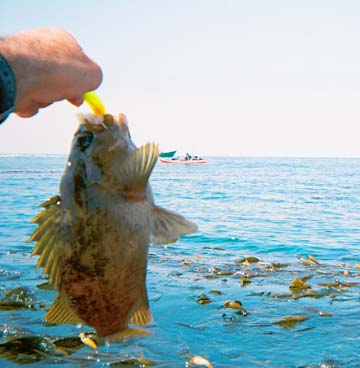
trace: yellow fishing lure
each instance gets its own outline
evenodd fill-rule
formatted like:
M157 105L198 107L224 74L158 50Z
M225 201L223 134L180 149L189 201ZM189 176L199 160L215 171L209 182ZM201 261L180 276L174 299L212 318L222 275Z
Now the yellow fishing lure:
M106 110L104 105L100 99L96 94L95 92L91 91L84 93L83 98L84 100L87 104L92 110L95 116L96 115L102 115L106 114Z

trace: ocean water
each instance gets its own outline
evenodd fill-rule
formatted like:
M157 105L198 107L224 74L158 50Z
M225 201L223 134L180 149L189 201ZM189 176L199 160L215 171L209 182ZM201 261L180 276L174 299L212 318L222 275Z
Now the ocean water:
M308 158L232 158L210 157L207 165L175 165L157 164L151 178L156 204L183 214L199 225L199 232L166 247L150 247L147 283L154 321L148 328L154 335L129 338L121 343L100 347L98 353L78 341L79 332L90 332L92 328L67 325L52 326L45 323L43 318L56 293L37 287L47 279L36 267L36 257L30 257L33 245L26 241L36 226L29 222L39 211L37 205L56 193L67 156L0 156L0 367L13 367L23 364L35 367L148 367L185 367L192 356L199 355L218 367L360 367L360 331L358 325L360 316L360 159ZM54 349L54 342L71 337L77 347L73 349ZM309 288L290 290L289 285L296 278L302 279ZM231 309L225 301L241 301L244 310ZM284 318L296 316L302 320L297 323L276 323ZM309 259L309 255L315 257L319 264Z

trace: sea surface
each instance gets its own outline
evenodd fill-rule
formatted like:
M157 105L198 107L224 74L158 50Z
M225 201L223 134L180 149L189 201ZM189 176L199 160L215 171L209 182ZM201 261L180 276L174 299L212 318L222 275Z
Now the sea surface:
M101 347L97 353L79 341L78 334L92 332L91 328L66 325L50 326L42 319L57 293L38 286L46 283L46 277L35 268L37 257L30 257L33 244L26 241L36 226L29 221L39 212L38 204L58 193L59 182L66 162L66 156L0 156L0 367L14 367L24 364L30 367L186 367L192 356L202 356L215 367L360 367L360 159L312 158L233 158L209 157L206 165L179 165L157 164L151 178L156 204L177 211L199 225L199 232L164 247L150 246L147 282L154 322L148 328L154 335L128 338L122 342ZM241 304L228 301L242 302L239 310L230 307Z

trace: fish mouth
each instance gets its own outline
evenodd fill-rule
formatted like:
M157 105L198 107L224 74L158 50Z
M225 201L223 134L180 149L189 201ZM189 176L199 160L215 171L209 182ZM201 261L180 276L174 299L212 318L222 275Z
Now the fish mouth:
M78 137L76 141L81 151L88 149L96 137L98 137L94 144L108 147L107 148L107 152L120 151L128 150L130 145L132 146L131 138L126 118L124 114L114 114L116 115L106 114L97 116L92 114L78 114L78 119L80 124L78 129L73 136Z
M110 121L111 119L113 120L111 115L104 115L102 116L91 116L91 119L87 118L86 117L82 123L82 124L86 129L93 133L99 133L103 132L109 128L107 127L111 125Z
M93 133L99 133L103 132L109 128L114 125L119 125L122 131L130 136L127 120L125 115L120 113L114 116L110 114L106 114L101 116L91 115L83 115L81 114L78 116L82 127L83 126L88 130ZM77 131L75 135L79 132Z

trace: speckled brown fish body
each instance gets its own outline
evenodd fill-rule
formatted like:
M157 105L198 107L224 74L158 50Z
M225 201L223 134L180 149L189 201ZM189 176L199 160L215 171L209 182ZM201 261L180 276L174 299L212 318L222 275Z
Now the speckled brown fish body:
M94 327L100 336L107 336L113 334L127 326L131 310L141 298L146 299L146 289L145 284L147 257L150 229L150 206L147 199L134 205L138 213L136 223L130 224L123 220L127 212L126 206L119 206L111 211L101 211L98 206L94 211L89 210L89 221L94 224L85 226L85 234L88 230L87 236L82 236L81 230L78 234L76 247L69 247L69 251L63 255L63 284L62 288L71 301L72 306L83 321L87 324ZM68 229L70 237L77 238L72 233L72 229ZM109 198L110 203L114 203L117 198ZM107 202L101 202L106 206Z
M179 215L156 206L153 200L152 192L148 179L158 156L157 146L149 143L137 149L131 140L125 117L121 115L116 116L107 115L103 117L83 118L81 126L75 135L67 166L60 187L60 195L42 204L45 210L33 220L40 225L29 240L38 241L32 254L39 255L38 267L44 267L44 273L48 274L52 285L60 293L46 316L46 320L51 323L85 323L95 328L98 336L103 337L114 335L128 328L128 323L147 324L153 319L148 304L146 285L146 274L148 247L150 242L164 244L175 241L180 235L188 234L196 230L196 226Z

